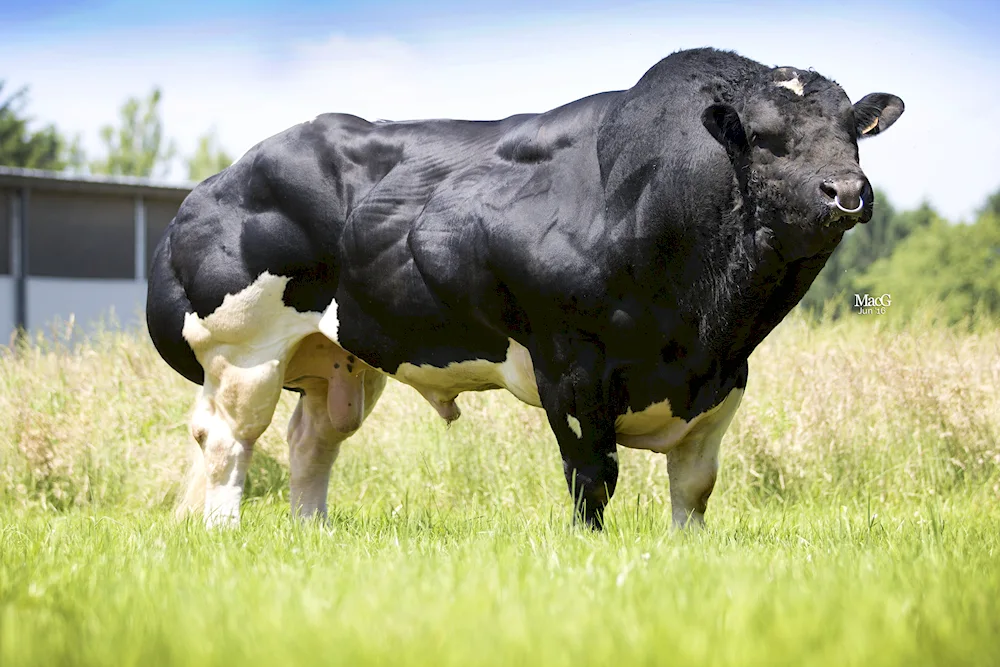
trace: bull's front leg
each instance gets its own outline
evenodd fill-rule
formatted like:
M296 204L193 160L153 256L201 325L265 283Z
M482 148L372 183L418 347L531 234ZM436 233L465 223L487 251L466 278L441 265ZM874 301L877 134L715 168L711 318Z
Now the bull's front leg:
M614 492L618 476L618 459L616 445L615 420L607 400L607 392L602 384L602 374L598 354L582 355L555 371L548 368L543 371L535 370L541 401L560 448L566 480L574 502L576 520L581 520L589 527L599 531L603 526L603 513Z

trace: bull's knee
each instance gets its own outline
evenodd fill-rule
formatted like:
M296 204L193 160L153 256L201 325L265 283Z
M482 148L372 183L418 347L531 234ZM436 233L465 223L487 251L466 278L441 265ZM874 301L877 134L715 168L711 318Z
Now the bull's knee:
M290 501L293 514L305 517L318 516L325 517L327 512L327 497L330 471L339 451L341 441L348 436L332 427L322 395L306 393L301 397L288 426L288 435L290 470Z
M673 459L668 456L668 464L673 523L678 527L692 526L697 527L704 525L704 517L709 499L716 483L718 467L717 457L709 456L704 458L698 457L693 460L686 458Z
M341 367L331 369L338 372L343 368L350 377L340 376L341 383L335 387L318 379L304 384L304 392L288 425L288 435L290 466L291 506L293 514L304 517L318 516L325 517L327 513L327 497L331 468L339 453L341 443L357 430L374 407L386 384L386 376L369 367L357 374L351 355L344 353L343 360L351 363L352 368Z
M205 494L204 517L207 526L238 524L240 499L254 444L269 424L281 391L281 373L278 361L269 361L248 368L222 363L215 366L221 371L211 376L207 375L201 398L192 418L191 432L202 448L204 460Z
M707 508L708 500L714 488L716 476L706 474L686 485L677 494L671 493L672 501L672 517L674 524L679 527L692 526L698 527L704 525L704 519Z

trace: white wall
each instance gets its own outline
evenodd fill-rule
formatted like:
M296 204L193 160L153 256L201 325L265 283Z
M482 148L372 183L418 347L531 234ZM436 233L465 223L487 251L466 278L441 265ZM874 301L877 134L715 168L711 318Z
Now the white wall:
M26 281L26 316L28 329L33 332L50 331L52 323L57 320L65 322L74 314L77 333L88 333L93 331L97 322L113 313L120 327L134 327L144 322L146 281L98 279L79 279L28 277ZM13 293L11 288L11 310Z
M4 345L8 344L15 325L15 315L14 311L15 297L15 280L10 276L4 275L0 277L0 345Z

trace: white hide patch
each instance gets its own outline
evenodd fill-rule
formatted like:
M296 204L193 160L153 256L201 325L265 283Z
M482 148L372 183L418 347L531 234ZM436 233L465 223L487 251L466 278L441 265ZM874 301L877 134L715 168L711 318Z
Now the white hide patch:
M578 419L571 415L567 414L566 418L568 425L578 439L582 439L582 432L581 425Z
M638 412L630 411L616 418L616 430L618 443L629 448L650 450L664 454L696 431L726 429L740 404L744 391L738 388L732 390L724 400L716 406L689 421L673 416L668 400L651 405Z
M337 314L338 310L338 305L335 299L332 299L319 321L318 326L320 332L332 341L338 342L339 326L339 322Z
M776 86L785 88L800 96L804 96L804 89L803 85L796 75L791 79L784 81L776 82Z
M617 451L612 451L607 454L608 458L612 459L616 464L619 462L619 456Z
M237 346L236 356L245 351L258 359L284 359L290 347L309 334L320 331L321 314L312 312L299 312L283 303L283 295L289 278L264 272L251 284L236 294L225 295L221 305L204 319L193 313L186 314L182 334L203 366L210 372L203 357L209 350L221 346ZM332 303L327 312L333 311L333 329L336 330L336 305Z
M509 345L505 361L499 363L483 360L472 360L452 363L443 368L425 364L419 366L407 363L401 364L393 377L397 380L416 388L428 401L436 405L450 402L459 394L466 391L477 391L504 388L520 400L533 406L540 407L540 403L532 363L527 350L513 339L509 339Z

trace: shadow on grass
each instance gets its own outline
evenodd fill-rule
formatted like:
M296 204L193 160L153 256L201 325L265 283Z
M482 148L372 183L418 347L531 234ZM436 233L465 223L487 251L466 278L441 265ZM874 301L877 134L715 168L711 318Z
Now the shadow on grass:
M271 455L263 451L254 451L244 491L244 498L259 498L272 497L276 500L286 500L289 486L289 473L286 467Z

